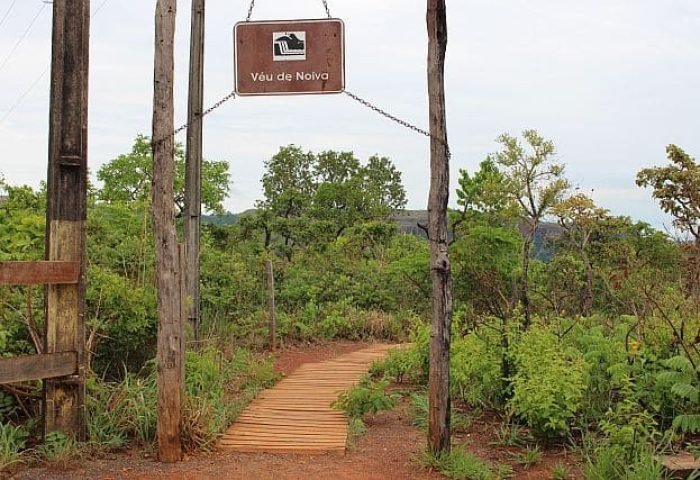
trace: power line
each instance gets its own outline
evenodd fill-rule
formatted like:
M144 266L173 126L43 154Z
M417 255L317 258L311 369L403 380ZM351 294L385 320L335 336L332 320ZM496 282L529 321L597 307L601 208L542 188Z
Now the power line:
M8 17L13 8L17 1L18 0L13 0L12 2L0 21L0 26L2 26L5 21Z
M0 119L0 125L4 123L4 122L10 115L23 101L29 94L45 76L49 70L49 66L47 66L41 74L18 99L10 108Z
M46 75L49 71L50 65L47 65L43 72L36 78L28 88L17 100L5 113L0 119L0 125L4 123L7 118L21 105L24 100L34 89L39 83ZM91 13L91 18L94 18L105 5L109 0L103 0L101 4ZM18 0L14 0L15 2Z
M25 30L16 43L10 52L0 66L0 72L1 72L12 56L16 50L25 38L31 29L32 28L43 11L46 5L42 3L41 7L39 9L27 28Z

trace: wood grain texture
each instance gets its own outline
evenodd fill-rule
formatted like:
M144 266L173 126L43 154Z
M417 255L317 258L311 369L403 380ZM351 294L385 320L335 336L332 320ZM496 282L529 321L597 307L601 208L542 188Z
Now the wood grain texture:
M176 7L176 0L158 0L156 4L155 29L154 88L153 111L153 170L152 211L153 229L156 248L156 276L158 323L157 348L157 429L158 457L161 462L172 463L180 461L182 452L181 443L181 422L183 335L179 255L175 230L174 191L173 183L175 175L174 140L172 133L174 129L174 42Z
M56 261L39 261L37 262L0 262L0 284L10 285L77 284L80 276L80 262Z
M447 41L447 24L445 0L428 0L426 20L429 41L427 66L429 105L429 120L431 140L430 157L431 177L428 208L428 234L430 241L432 291L432 313L430 342L428 436L429 448L436 453L447 453L450 448L450 395L449 364L452 309L452 280L448 249L447 208L449 196L449 156L446 125L444 72Z
M357 383L373 361L383 359L390 349L401 347L386 345L375 345L358 351L341 356L333 360L303 365L271 389L264 391L238 418L236 422L226 433L220 441L220 448L224 450L253 453L283 453L306 454L344 453L347 440L347 418L344 413L331 408L331 403L337 399L338 394Z
M0 358L0 384L11 383L53 378L78 374L77 357L77 352L63 352L59 353L36 355L30 355L5 358Z

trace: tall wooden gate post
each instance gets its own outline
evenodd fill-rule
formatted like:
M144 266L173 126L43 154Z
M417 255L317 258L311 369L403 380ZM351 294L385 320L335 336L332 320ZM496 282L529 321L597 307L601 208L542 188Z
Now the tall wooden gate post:
M428 207L429 217L428 227L430 243L433 306L430 345L429 384L429 425L428 438L430 450L435 453L447 453L450 448L450 422L449 373L450 337L452 310L452 280L448 252L447 229L447 206L449 194L449 150L447 143L444 80L444 69L447 40L446 8L445 0L428 0L427 15L427 27L429 39L428 64L429 117L431 140L431 178Z
M78 262L81 268L77 284L55 284L47 286L45 353L77 352L78 366L77 375L44 381L44 432L61 431L83 440L85 436L84 407L85 284L87 169L87 144L89 29L89 0L53 0L53 26L48 178L46 260Z
M185 275L187 298L187 317L194 331L195 340L199 340L200 328L200 256L201 198L202 141L203 127L202 115L203 105L204 57L205 0L192 0L192 6L188 114L188 122L186 155L185 224L186 262Z
M173 89L174 67L174 41L176 10L176 0L158 0L156 5L155 24L154 90L153 111L153 163L152 217L156 250L156 275L158 322L157 357L157 434L159 459L164 462L178 462L181 457L181 415L183 343L183 326L181 313L180 266L178 247L175 230L174 193L175 164L174 159L174 94Z

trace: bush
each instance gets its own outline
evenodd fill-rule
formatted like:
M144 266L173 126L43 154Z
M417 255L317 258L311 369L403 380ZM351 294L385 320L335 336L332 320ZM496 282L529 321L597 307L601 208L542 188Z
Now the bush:
M510 410L525 421L538 435L546 437L563 435L569 431L571 420L581 408L587 385L588 368L581 355L577 350L565 346L554 333L545 327L533 326L521 339L519 343L513 346L513 356L516 369L516 373L512 379L513 396L508 404Z
M501 369L502 351L497 333L485 330L478 330L463 337L454 339L451 348L450 368L452 396L457 397L473 406L493 406L498 404L504 395L505 382L503 381Z
M386 392L389 382L385 380L374 382L365 376L358 385L346 391L341 393L336 401L331 404L333 408L344 411L350 417L355 417L360 418L368 413L376 413L381 410L390 410L396 406L396 397Z

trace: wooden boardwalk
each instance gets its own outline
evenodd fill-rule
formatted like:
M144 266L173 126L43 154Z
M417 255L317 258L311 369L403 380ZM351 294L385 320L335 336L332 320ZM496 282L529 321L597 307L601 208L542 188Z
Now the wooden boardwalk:
M393 346L378 344L328 361L304 364L272 388L263 392L242 413L220 441L220 448L230 451L254 453L345 453L347 438L347 416L342 412L331 408L330 404L337 398L338 394L356 384L367 371L371 363L384 357Z

